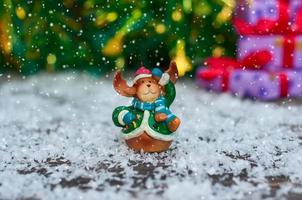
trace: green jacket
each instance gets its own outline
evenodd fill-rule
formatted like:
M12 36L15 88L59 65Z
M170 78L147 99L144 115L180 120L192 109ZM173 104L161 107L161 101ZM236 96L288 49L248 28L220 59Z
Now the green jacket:
M125 139L130 139L136 137L141 133L145 131L152 137L159 140L170 141L173 139L174 134L168 130L167 125L163 122L156 122L154 118L155 112L154 110L150 111L145 110L145 111L140 110L135 108L131 105L132 106L120 106L116 108L113 112L112 117L114 124L119 127L122 127L122 134ZM175 87L173 83L170 81L165 87L165 104L168 108L172 104L175 98L176 94ZM126 112L131 112L136 115L136 119L132 123L127 126L124 125L121 118L122 113Z

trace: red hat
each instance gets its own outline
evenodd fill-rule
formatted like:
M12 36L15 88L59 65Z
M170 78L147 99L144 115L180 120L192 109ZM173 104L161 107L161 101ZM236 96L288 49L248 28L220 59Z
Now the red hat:
M133 80L133 84L137 82L136 81L142 78L151 77L152 75L151 71L143 66L141 66L135 73L135 78Z

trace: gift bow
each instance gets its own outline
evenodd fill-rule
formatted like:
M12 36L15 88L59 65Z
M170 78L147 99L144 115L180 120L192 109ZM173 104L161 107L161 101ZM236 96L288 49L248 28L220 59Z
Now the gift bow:
M302 6L297 12L295 22L296 23L291 26L290 27L289 20L290 22L289 4L288 0L279 0L279 15L277 20L264 19L260 19L256 24L257 25L252 25L241 19L237 17L234 18L233 22L235 27L240 35L253 35L258 34L256 35L267 34L297 34L302 33Z
M231 69L260 69L266 64L272 60L272 53L271 53L267 50L261 50L259 51L253 52L246 55L243 59L239 60L228 58L223 57L221 58L210 58L205 61L205 64L211 68L227 70L230 68Z

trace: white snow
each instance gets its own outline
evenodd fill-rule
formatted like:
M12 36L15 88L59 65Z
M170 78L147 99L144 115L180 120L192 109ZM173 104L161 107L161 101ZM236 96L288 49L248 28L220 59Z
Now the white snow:
M177 83L177 98L171 109L183 120L177 136L170 151L158 154L135 153L127 148L119 134L119 129L112 124L111 115L114 108L120 105L129 105L131 99L119 96L114 92L110 79L94 79L84 75L64 74L48 76L43 74L24 80L12 80L0 83L0 199L15 199L31 197L45 199L154 199L158 198L167 199L258 199L272 193L268 177L285 177L290 181L281 183L281 188L274 194L276 198L284 198L289 192L302 193L302 114L302 105L290 104L253 102L249 100L241 100L225 94L219 95L207 93L195 87L194 83L183 81Z

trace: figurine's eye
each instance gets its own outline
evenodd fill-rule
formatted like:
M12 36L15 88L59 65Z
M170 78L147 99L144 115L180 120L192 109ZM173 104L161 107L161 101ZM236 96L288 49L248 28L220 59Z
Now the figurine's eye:
M151 81L148 82L151 83Z
M143 81L140 83L144 83L144 81Z

